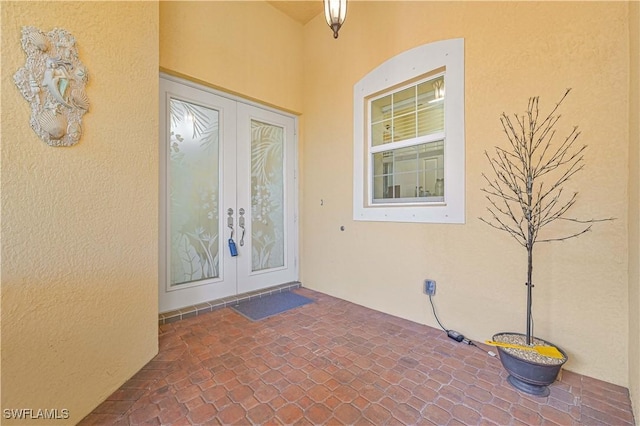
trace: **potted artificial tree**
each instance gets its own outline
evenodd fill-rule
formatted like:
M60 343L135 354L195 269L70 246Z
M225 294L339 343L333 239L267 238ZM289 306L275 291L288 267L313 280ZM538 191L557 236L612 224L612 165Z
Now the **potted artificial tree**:
M555 140L555 127L561 117L557 112L571 89L567 89L563 96L548 115L539 115L539 97L529 98L526 114L510 117L503 113L499 119L509 142L508 148L495 147L494 157L485 152L493 173L491 178L483 174L487 186L482 190L490 204L487 217L479 219L494 228L507 233L525 249L527 254L527 276L526 333L499 333L493 336L493 344L497 345L502 364L509 373L508 381L519 390L534 395L547 396L549 392L548 386L555 381L562 366L568 359L565 352L549 342L533 337L532 298L533 249L537 243L562 241L577 237L591 230L594 223L613 219L596 219L582 220L566 215L577 200L577 192L568 195L562 188L566 182L583 169L585 145L579 146L574 145L580 134L576 126L564 139ZM567 221L575 224L577 228L566 234L553 237L539 234L541 230L556 221ZM520 347L501 347L500 344Z

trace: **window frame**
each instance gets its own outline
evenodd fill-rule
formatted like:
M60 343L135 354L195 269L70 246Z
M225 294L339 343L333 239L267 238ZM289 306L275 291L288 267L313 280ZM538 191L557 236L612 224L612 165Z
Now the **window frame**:
M354 205L353 220L435 223L465 223L465 151L464 128L464 39L458 38L426 44L406 51L388 60L370 72L354 85ZM370 102L385 94L390 94L400 89L440 75L445 75L444 133L429 135L428 140L439 135L444 142L444 201L413 200L408 202L373 203L373 163L371 159L373 152L390 150L381 147L388 144L371 146L370 123ZM405 141L393 143L395 149L402 147ZM409 146L417 144L413 142L406 142Z
M413 81L372 96L366 97L366 113L365 120L367 129L366 134L366 141L368 152L369 179L367 183L374 181L376 177L374 161L370 159L376 154L398 151L407 148L418 147L424 145L442 143L444 152L445 134L445 129L422 135L418 135L419 117L420 109L416 108L411 114L415 114L415 126L416 132L414 137L394 141L396 134L392 131L391 135L392 141L374 146L372 128L376 123L373 119L372 104L379 99L394 95L410 88L415 88L417 102L418 97L417 93L419 85L440 79L444 81L445 73L441 70L436 70L425 75L420 76ZM378 206L391 205L422 205L443 202L444 197L431 196L433 198L442 198L442 200L430 200L415 198L391 198L375 199L374 194L374 185L369 184L368 189L368 201L370 205ZM391 118L392 124L397 116L392 112ZM392 110L395 104L392 100ZM395 178L395 169L392 174ZM446 96L442 102L446 102Z

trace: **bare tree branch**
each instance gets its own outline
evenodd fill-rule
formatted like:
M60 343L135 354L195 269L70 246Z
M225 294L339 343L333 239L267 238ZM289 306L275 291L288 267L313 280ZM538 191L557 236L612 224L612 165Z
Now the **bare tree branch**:
M492 207L487 210L492 214L484 222L496 228L507 232L516 238L524 238L525 246L534 247L540 229L559 219L565 219L564 215L576 202L577 192L566 198L563 194L563 185L584 168L584 153L587 145L574 147L580 133L576 125L560 143L553 143L556 132L555 127L562 115L556 113L572 89L567 89L561 98L543 119L540 114L538 97L530 97L526 114L509 116L505 113L501 113L500 120L504 132L510 145L509 149L495 147L493 158L485 150L485 155L493 171L494 179L490 179L486 174L482 175L487 185L482 189ZM570 220L577 223L588 224L612 219L591 219L589 220ZM581 235L584 230L559 239L563 240ZM539 180L552 174L551 178L545 181ZM515 226L506 225L505 218L510 223ZM546 239L546 242L557 239Z
M565 237L561 237L544 239L537 241L540 242L549 242L560 241L564 241L568 239L578 237L578 236L590 231L592 227L592 225L590 225L584 229L583 230Z

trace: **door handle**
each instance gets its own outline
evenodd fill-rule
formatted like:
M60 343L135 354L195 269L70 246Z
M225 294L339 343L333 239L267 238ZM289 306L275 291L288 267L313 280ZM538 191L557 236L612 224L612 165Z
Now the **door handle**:
M228 243L231 256L234 257L238 255L236 245L233 239L234 232L233 217L233 209L229 208L227 212L228 216L227 222L227 226L231 229L231 234L229 240L228 238Z
M230 207L227 211L228 217L227 222L227 226L231 229L231 233L230 238L232 239L234 235L234 226L233 213L233 209L231 208Z
M244 245L245 227L245 220L244 215L245 211L242 207L239 210L239 226L242 230L241 238L239 243L241 247Z

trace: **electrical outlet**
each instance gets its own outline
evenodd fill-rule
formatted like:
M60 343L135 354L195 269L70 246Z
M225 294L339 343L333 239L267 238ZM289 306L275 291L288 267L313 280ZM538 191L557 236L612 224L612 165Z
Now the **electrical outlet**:
M436 291L436 282L437 281L428 279L424 281L424 293L431 296L435 295Z

